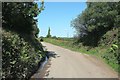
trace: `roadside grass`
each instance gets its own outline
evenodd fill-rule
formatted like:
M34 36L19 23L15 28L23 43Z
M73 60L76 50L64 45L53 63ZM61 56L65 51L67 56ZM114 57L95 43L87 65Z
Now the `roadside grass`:
M73 45L72 43L73 41L59 40L54 39L50 38L44 38L44 41L55 45L63 47L69 49L73 51L81 52L82 53L96 55L98 53L102 52L98 50L100 49L99 47L90 49L89 51L88 48L83 46ZM105 49L101 49L103 51L105 51Z
M76 45L73 45L73 40L64 39L60 39L56 40L58 39L48 38L44 38L43 40L46 42L59 46L64 47L62 48L66 48L70 50L79 52L84 54L88 54L94 56L98 58L109 65L110 66L116 71L120 73L118 69L119 65L115 64L111 63L113 62L108 62L106 59L102 58L102 55L106 53L106 52L109 47L97 47L89 49L88 47Z

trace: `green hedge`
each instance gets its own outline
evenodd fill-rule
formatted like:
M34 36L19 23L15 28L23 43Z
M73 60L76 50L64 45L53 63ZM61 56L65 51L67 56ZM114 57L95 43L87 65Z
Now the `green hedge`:
M110 48L106 50L108 51L104 54L102 56L107 62L108 64L112 66L115 70L119 72L118 67L119 69L119 61L120 57L118 53L118 45L116 44L112 44Z
M2 74L3 78L14 78L14 80L24 79L28 79L34 71L38 69L38 64L41 59L43 56L44 52L40 50L37 50L37 52L33 46L32 46L17 34L12 32L7 32L3 30L2 39L2 72L3 70Z

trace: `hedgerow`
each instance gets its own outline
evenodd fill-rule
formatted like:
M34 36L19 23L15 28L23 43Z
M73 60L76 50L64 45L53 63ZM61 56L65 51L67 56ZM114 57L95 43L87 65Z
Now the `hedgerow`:
M15 80L22 79L29 79L33 72L37 70L38 68L38 64L44 55L41 54L44 54L43 51L39 50L36 51L33 46L32 46L17 34L13 32L7 32L3 30L2 39L2 74L3 78L14 78Z

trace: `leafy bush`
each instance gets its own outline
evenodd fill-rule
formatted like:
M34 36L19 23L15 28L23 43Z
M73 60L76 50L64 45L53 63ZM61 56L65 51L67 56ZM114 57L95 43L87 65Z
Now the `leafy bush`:
M51 37L54 39L57 39L57 37L55 36Z
M106 60L107 60L108 64L110 64L113 68L114 66L114 69L118 70L119 61L120 57L118 53L118 45L116 44L112 44L112 45L102 57Z
M37 70L39 61L40 61L43 56L42 53L43 55L43 51L37 50L37 52L33 46L32 46L17 34L15 33L3 31L2 38L2 69L3 73L2 71L3 78L14 78L16 80L16 79L18 80L22 78L23 79L28 79L35 70Z
M116 28L113 29L109 31L105 33L107 34L104 34L101 38L99 42L99 46L108 46L113 44L116 43L117 39L118 41L118 29Z
M83 45L88 46L94 47L98 47L99 43L99 42L103 36L107 32L113 29L113 28L117 28L119 27L119 23L118 23L120 19L119 18L119 10L120 10L119 8L120 4L118 3L111 3L107 2L103 3L94 3L90 2L88 3L87 4L87 8L81 13L83 14L78 15L73 21L72 19L71 25L74 29L75 28L77 34L76 37L78 38L79 42L83 43ZM103 43L102 45L104 45ZM106 40L107 42L107 39Z

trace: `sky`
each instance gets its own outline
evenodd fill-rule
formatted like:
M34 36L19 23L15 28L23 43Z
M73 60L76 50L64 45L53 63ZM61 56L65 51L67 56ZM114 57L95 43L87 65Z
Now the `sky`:
M72 20L76 18L78 15L82 13L82 11L84 11L87 6L85 2L45 2L44 5L45 5L45 9L38 15L37 20L38 18L38 22L37 24L40 31L39 33L39 37L42 36L46 37L44 36L46 36L48 32L48 31L49 26L51 30L51 34L52 36L63 37L73 37L75 35L75 31L73 27L71 27L71 24L70 26ZM40 7L40 4L39 5Z

